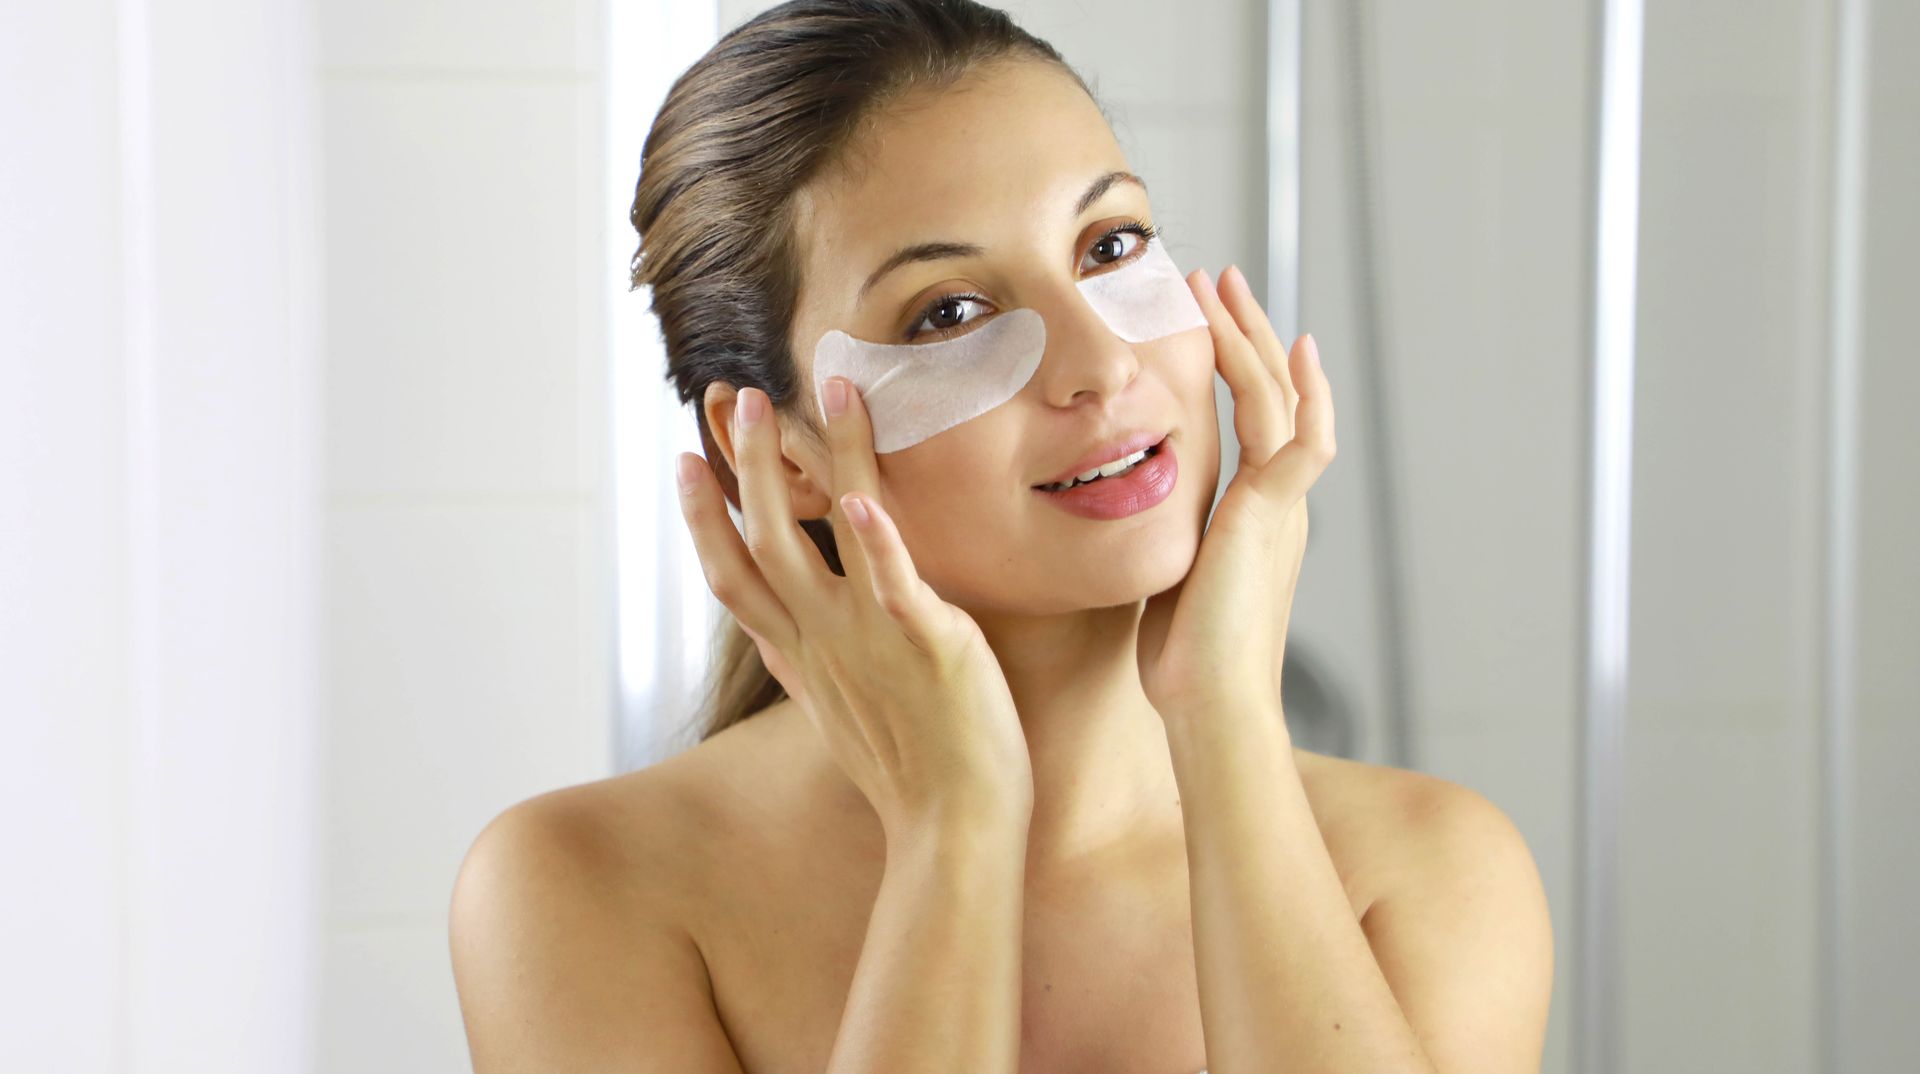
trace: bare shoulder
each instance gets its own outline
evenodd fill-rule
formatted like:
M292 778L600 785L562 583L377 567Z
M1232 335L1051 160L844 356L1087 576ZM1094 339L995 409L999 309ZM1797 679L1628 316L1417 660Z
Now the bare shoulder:
M646 769L541 794L505 809L478 834L460 865L449 910L449 941L457 989L476 1072L527 1068L734 1072L740 1069L715 1012L707 968L686 916L701 882L700 825L709 807L686 776L687 762L674 759Z
M1356 902L1364 912L1390 894L1418 882L1423 870L1435 867L1435 854L1458 854L1473 844L1518 837L1510 820L1492 801L1468 786L1427 773L1294 748L1296 765L1330 849L1341 861L1343 876L1352 876L1351 886L1365 893Z
M485 827L469 849L456 886L456 896L467 891L471 903L500 885L543 887L540 894L594 900L622 922L639 921L656 928L684 926L684 912L702 897L705 870L718 860L727 833L737 827L738 784L751 781L751 766L767 720L746 720L689 749L644 768L543 793L509 807Z
M1341 817L1354 824L1381 825L1426 812L1454 794L1474 794L1463 785L1427 773L1294 748L1293 753L1304 784L1317 807L1323 798Z
M1379 967L1434 1066L1446 1070L1540 1070L1555 971L1551 911L1538 866L1521 831L1497 804L1471 787L1424 773L1333 759L1323 771L1341 771L1353 792L1369 796L1373 804L1357 812L1371 815L1376 866L1372 899L1360 922Z

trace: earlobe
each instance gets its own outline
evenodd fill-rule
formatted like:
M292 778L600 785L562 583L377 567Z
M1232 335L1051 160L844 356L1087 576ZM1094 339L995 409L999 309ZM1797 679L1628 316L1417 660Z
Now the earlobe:
M823 519L828 517L834 505L831 483L832 459L828 454L811 450L813 438L797 434L788 437L783 427L781 459L787 480L788 496L796 520Z
M796 467L790 472L789 491L796 519L817 519L829 517L833 504L831 497L821 490L803 470Z

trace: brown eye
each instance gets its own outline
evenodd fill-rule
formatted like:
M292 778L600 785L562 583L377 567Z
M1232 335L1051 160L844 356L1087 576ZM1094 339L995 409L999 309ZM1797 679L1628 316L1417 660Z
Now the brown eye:
M926 337L944 338L965 325L980 319L977 311L971 319L964 316L967 306L980 307L986 305L983 296L970 293L955 293L938 297L920 310L917 321L909 328L902 342L914 342Z
M1117 263L1135 256L1158 234L1157 228L1140 221L1133 221L1113 228L1099 237L1089 248L1089 255L1096 259L1092 265L1083 265L1083 271ZM1123 236L1132 235L1136 241L1131 243L1123 242Z
M960 323L962 300L947 298L937 303L929 317L932 328L938 330L952 327Z

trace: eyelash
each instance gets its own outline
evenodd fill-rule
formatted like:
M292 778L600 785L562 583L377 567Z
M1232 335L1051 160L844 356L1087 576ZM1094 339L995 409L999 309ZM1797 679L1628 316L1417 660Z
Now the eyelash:
M968 327L969 322L923 331L914 331L937 310L948 303L964 301L985 301L984 296L971 292L957 292L937 296L916 313L914 321L908 326L903 342L911 343L925 340L946 338ZM1160 228L1139 219L1131 219L1115 225L1096 238L1093 245L1097 245L1121 233L1131 232L1142 237L1141 250L1161 236ZM1114 265L1120 262L1107 262Z

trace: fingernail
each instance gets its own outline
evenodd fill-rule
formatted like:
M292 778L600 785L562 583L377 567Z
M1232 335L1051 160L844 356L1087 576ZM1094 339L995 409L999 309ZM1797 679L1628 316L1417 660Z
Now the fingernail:
M1321 360L1317 348L1317 344L1310 332L1306 336L1307 349L1311 360L1316 368L1321 368Z
M761 419L761 394L757 389L745 388L740 391L740 397L737 409L742 423L750 426L756 424Z
M678 454L678 482L682 492L690 491L697 477L699 464L699 460L690 453L683 452Z
M843 509L851 521L857 526L866 527L870 521L870 515L861 499L858 495L849 494L841 500Z
M1227 280L1231 277L1231 281L1237 284L1244 284L1245 280L1243 275L1238 268L1237 265L1231 265L1223 272L1222 277L1223 281Z
M1212 279L1205 269L1198 269L1201 282L1207 289L1212 289L1214 285Z
M847 404L847 382L842 378L836 376L828 379L825 385L825 398L827 414L829 418L837 417L844 411Z

